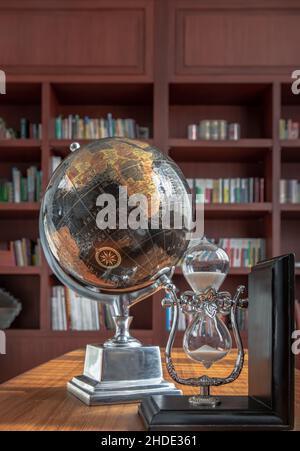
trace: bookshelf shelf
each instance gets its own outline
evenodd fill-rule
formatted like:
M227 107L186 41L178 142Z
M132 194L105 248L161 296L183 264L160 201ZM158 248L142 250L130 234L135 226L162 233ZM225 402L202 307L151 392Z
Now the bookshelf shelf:
M11 149L21 149L36 148L40 149L42 144L42 140L30 139L0 139L0 147L1 151L6 148Z
M0 266L0 275L7 274L20 275L24 276L29 275L40 275L41 273L41 269L40 267L30 266L26 267L10 266L12 267L6 266Z
M22 218L35 217L39 215L40 204L35 202L9 203L11 202L2 202L0 205L0 217L13 218Z
M257 203L235 204L204 204L204 218L211 218L234 217L244 218L251 217L259 217L263 216L272 212L272 203L268 202L261 203Z
M73 138L75 139L51 139L49 142L50 147L53 153L60 156L65 157L70 153L70 149L69 148L71 143L73 142L77 142L82 146L83 146L93 141L94 140L88 139L79 139ZM146 141L151 145L153 145L153 139L150 139Z
M262 148L271 149L273 143L271 139L241 139L236 141L232 140L191 140L183 138L174 138L168 140L168 144L170 147L183 148L202 148L206 149L215 148L234 148L239 150L245 148Z
M288 140L280 140L280 144L282 148L286 148L299 149L300 151L300 139L292 139Z

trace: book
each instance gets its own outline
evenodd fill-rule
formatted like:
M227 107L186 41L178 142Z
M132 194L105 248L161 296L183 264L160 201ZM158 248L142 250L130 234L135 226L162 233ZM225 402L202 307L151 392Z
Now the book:
M50 301L51 303L51 316L52 320L51 322L53 330L72 330L85 331L100 330L100 310L98 302L84 297L65 287L59 285L52 287L52 293Z
M295 204L300 202L300 182L296 179L281 179L280 182L280 188L279 199L280 203L291 203Z
M201 197L196 195L204 194L204 203L210 204L213 203L241 203L264 202L265 198L265 187L264 178L257 178L230 178L208 179L187 179L190 187L194 186L196 197L196 202L201 202Z
M60 115L55 118L55 139L98 139L115 136L118 137L149 139L150 133L149 127L145 126L141 126L132 118L113 118L113 114L109 112L105 118L91 118L87 115L82 118L77 114L71 114L66 117Z
M42 127L41 123L32 123L28 118L22 117L20 120L20 125L19 130L14 129L8 126L3 118L0 117L0 139L18 139L16 138L27 139L29 138L34 139L42 139Z
M4 241L0 242L0 265L7 266L39 266L41 263L41 253L40 240L34 241L26 238L22 238L14 241Z
M42 182L42 171L38 170L37 166L31 166L26 169L26 176L17 168L13 166L12 171L11 181L4 178L0 180L0 202L13 202L17 203L24 202L36 202L40 201L41 196Z
M218 244L218 245L225 250L229 257L230 267L235 268L246 268L254 266L257 262L262 260L266 257L265 248L265 239L261 238L220 238Z
M279 121L279 138L283 140L289 140L298 139L299 137L299 122L291 120L290 118L286 120L282 118Z

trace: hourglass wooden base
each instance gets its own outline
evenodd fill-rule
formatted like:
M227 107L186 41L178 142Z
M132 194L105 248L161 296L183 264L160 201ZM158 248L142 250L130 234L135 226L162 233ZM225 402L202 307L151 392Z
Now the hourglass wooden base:
M292 332L294 328L294 256L290 254L262 262L253 267L248 280L249 303L248 324L248 362L249 368L248 375L248 396L218 397L220 404L214 407L204 406L199 407L190 404L188 396L155 396L145 399L140 406L139 413L147 429L154 430L284 430L293 428L294 414L294 357L291 350L292 346Z
M208 406L195 407L191 405L189 401L189 396L153 396L143 401L139 411L139 413L147 429L152 431L167 430L205 431L216 430L247 430L270 429L289 429L291 426L282 424L281 418L274 413L270 408L267 412L264 405L256 399L245 396L222 396L218 397L220 404L214 407Z

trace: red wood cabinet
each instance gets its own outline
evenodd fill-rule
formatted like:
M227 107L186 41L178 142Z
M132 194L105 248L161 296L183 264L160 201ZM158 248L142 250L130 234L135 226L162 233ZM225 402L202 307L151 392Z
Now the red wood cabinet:
M233 72L290 73L289 69L293 69L300 66L300 57L298 45L300 38L300 4L293 2L277 2L273 1L249 2L241 1L231 2L188 0L170 1L170 40L173 56L170 69L171 73L178 76L202 74L206 72L215 73Z
M152 0L110 1L52 1L34 2L26 0L20 2L1 2L0 27L0 67L8 72L49 73L111 74L126 75L152 76L152 70L153 4Z

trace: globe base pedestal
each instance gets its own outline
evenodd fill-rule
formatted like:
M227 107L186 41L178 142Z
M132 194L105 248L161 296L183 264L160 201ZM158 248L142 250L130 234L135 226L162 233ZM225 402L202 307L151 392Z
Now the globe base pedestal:
M150 395L180 395L182 392L176 388L174 384L163 379L161 361L159 346L122 347L106 347L102 345L87 345L86 352L84 370L84 374L73 378L67 385L68 391L74 395L87 405L94 405L120 403L137 402Z

